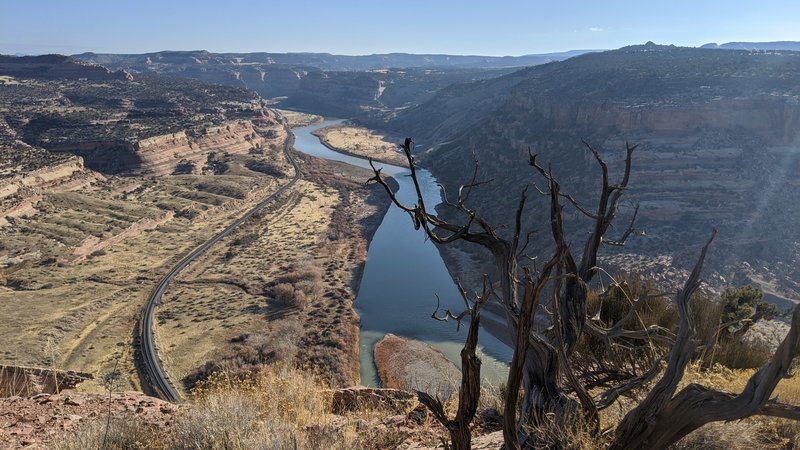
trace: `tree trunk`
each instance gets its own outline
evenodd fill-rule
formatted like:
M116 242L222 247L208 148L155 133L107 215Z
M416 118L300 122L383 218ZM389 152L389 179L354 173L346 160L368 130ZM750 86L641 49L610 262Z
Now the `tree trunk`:
M769 399L779 381L788 374L792 361L800 352L800 305L793 312L791 328L770 361L751 377L743 391L737 395L717 391L693 384L685 388L665 404L650 410L634 410L625 417L615 440L609 450L617 450L645 448L658 450L666 448L698 428L710 422L738 420L756 414L795 419L800 419L800 407L773 402ZM627 424L636 425L623 427Z

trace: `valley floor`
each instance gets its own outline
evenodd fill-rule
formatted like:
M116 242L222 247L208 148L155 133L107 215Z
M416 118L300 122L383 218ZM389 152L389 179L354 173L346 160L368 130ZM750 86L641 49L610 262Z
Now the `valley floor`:
M21 191L30 201L29 210L8 219L0 248L0 319L0 363L12 366L44 367L92 373L95 380L80 384L80 390L102 392L109 374L122 379L121 389L140 388L135 359L134 329L147 298L159 279L185 255L288 181L294 172L280 149L287 135L282 129L269 136L273 144L258 154L225 156L226 172L150 177L105 177L85 168L70 175L68 181ZM225 363L239 351L257 351L256 360L292 359L330 378L335 385L358 382L358 317L351 307L369 241L388 205L373 189L361 186L367 172L296 154L305 177L272 204L209 251L177 278L157 310L156 338L161 357L173 380L191 382L185 377L201 372L205 363ZM309 279L304 292L280 292L279 283L293 272L305 272Z

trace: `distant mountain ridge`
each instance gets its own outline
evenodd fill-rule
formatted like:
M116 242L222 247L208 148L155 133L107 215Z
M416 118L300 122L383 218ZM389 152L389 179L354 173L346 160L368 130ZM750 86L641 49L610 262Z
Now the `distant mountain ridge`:
M286 108L322 114L335 117L350 118L386 114L422 103L441 89L454 84L495 77L509 73L524 65L534 65L567 58L588 52L583 50L517 57L503 57L395 54L356 56L331 55L322 53L213 53L201 51L166 51L142 54L106 54L84 53L73 57L95 64L136 73L148 73L177 78L189 78L211 83L242 87L255 91L273 104Z
M326 53L270 53L264 52L242 53L213 53L203 50L195 51L163 51L140 54L107 54L86 52L72 56L104 65L117 65L124 63L132 65L166 63L178 63L231 64L246 65L251 64L282 65L300 67L311 67L326 71L352 71L375 70L395 68L468 68L477 69L523 67L561 60L582 54L601 50L574 50L541 54L533 54L518 56L490 56L468 55L426 54L394 53L365 55L338 55Z
M112 71L98 64L63 55L50 54L35 56L10 56L0 55L0 75L4 75L27 78L28 77L44 79L71 79L84 78L96 80L131 80L133 76L123 70Z
M701 48L712 49L738 50L761 51L800 51L800 42L796 41L775 41L771 42L732 42L721 44L711 43L701 46Z

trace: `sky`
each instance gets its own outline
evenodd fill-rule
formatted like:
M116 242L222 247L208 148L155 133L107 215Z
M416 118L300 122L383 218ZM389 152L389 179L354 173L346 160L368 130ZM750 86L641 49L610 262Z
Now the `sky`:
M207 50L213 52L322 52L354 55L392 52L491 55L520 55L580 49L609 49L651 41L661 44L697 46L710 42L800 40L800 0L725 1L711 0L642 0L636 1L596 0L527 1L493 0L442 1L438 0L347 1L271 0L252 1L162 0L0 0L0 54L79 53L89 51L101 53L140 53L164 50Z

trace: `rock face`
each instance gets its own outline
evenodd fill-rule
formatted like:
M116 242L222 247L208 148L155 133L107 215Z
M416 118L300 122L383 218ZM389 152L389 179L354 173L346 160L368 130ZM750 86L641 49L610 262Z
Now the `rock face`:
M389 409L399 414L404 413L418 405L416 397L413 393L397 389L386 388L382 389L378 388L369 388L360 386L333 390L332 396L332 412L335 414L340 414L367 409Z
M460 371L439 351L424 342L400 337L392 334L388 334L375 345L374 352L375 362L381 382L384 387L412 391L422 391L445 399L457 394L461 378Z
M337 117L365 117L378 112L387 113L395 109L417 104L429 98L437 91L451 84L498 76L512 71L511 67L519 67L564 59L581 51L517 58L457 57L442 55L391 55L345 56L321 54L274 54L262 53L240 54L221 54L202 51L185 52L162 52L134 55L97 54L87 53L75 56L84 60L110 67L143 74L153 73L169 77L190 78L206 82L239 87L244 86L274 103L284 107Z
M74 55L75 58L96 62L108 66L113 66L121 64L153 66L168 64L204 65L208 66L223 65L238 65L241 70L251 66L286 66L311 67L329 71L362 71L395 68L484 68L524 67L564 59L588 52L587 50L574 50L563 52L525 55L516 57L507 56L503 57L495 56L393 53L387 54L357 55L334 55L326 53L213 53L206 51L164 51L137 55L127 54L108 54L86 53Z
M15 366L0 365L0 397L17 396L31 396L39 394L52 394L65 389L71 389L81 382L93 378L92 374L77 372Z
M596 206L600 172L590 152L580 144L583 138L592 144L608 163L613 183L621 176L626 141L639 146L634 153L632 178L620 219L625 222L636 203L640 205L638 228L647 234L630 239L625 252L653 256L677 256L670 261L682 269L714 226L721 232L708 264L728 280L741 272L740 262L746 261L770 279L776 278L783 292L800 293L800 275L792 262L800 259L800 231L793 225L800 216L800 208L794 199L800 192L800 182L792 175L800 170L800 57L794 52L751 52L667 47L651 44L580 56L569 60L525 69L505 77L445 89L426 104L399 114L388 126L406 132L425 145L424 162L451 193L456 191L472 168L471 152L477 154L483 178L495 181L473 192L470 199L480 212L497 225L510 223L520 190L531 182L541 182L527 163L529 149L553 169L563 188L591 210ZM547 230L546 205L531 197L525 219L528 229ZM581 215L568 205L564 210L575 241L587 232ZM549 252L547 236L543 234L534 253ZM637 271L635 264L621 269Z
M38 168L31 171L20 172L14 171L15 175L5 178L0 178L0 200L16 193L21 189L26 188L42 189L50 185L59 183L71 177L76 174L84 171L83 158L76 156L68 156L65 161L51 165Z
M85 394L70 392L57 394L42 394L27 398L18 396L0 398L0 441L5 449L29 448L50 448L50 444L65 433L70 433L90 421L105 420L110 415L112 420L130 420L152 427L154 431L166 429L180 408L174 405L138 392L129 392L108 394Z
M129 81L133 80L133 76L124 70L111 71L102 66L62 55L44 55L42 56L26 56L22 57L0 56L0 74L25 78L58 79L76 79L80 78L90 80L122 80Z
M278 118L266 108L258 95L240 88L205 84L193 80L144 77L133 82L127 77L113 76L103 67L57 55L32 59L6 57L0 58L0 75L10 75L14 81L0 90L0 153L16 161L9 170L6 161L0 162L0 176L31 171L58 163L65 153L81 156L86 167L107 174L154 175L200 171L211 153L232 154L260 152L267 139L272 145L277 142ZM51 153L35 152L43 148Z
M185 131L149 137L132 143L116 141L69 142L51 145L48 150L58 153L68 153L81 155L91 169L110 174L141 175L161 175L174 173L182 165L201 167L206 163L209 153L216 152L234 154L245 154L252 150L261 148L264 143L263 139L255 130L251 121L232 121L219 126L203 128L196 136L191 136Z

